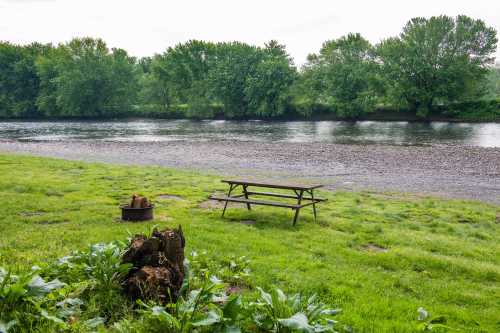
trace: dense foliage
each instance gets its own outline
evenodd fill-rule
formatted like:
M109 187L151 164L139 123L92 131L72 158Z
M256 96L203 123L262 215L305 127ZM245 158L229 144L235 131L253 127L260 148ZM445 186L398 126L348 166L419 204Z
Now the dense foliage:
M493 62L492 54L496 51L497 37L494 28L488 28L481 20L474 20L465 16L459 16L455 19L445 16L426 18L415 18L409 21L398 38L391 38L384 41L378 46L378 53L382 64L381 73L385 76L388 89L388 96L404 103L409 107L417 112L419 116L426 117L436 103L446 103L480 97L479 88L487 73L488 69L487 65Z
M487 109L478 109L478 120L488 118L495 120L500 106L499 69L492 66L497 45L496 31L482 21L463 16L456 17L439 16L428 18L414 18L407 23L399 36L384 40L377 45L372 45L359 34L350 34L324 43L319 53L309 55L307 63L298 71L284 46L273 40L261 47L238 42L226 42L216 43L194 40L171 47L161 54L139 59L130 56L122 49L109 49L101 39L78 38L57 46L34 43L26 46L13 45L7 42L0 43L0 118L147 116L167 117L250 119L311 117L320 116L356 119L376 111L399 109L409 110L415 117L444 116L440 113L449 106L486 100L493 100L493 114ZM476 119L475 114L456 112L447 113L456 118Z
M127 112L134 103L137 90L137 78L134 58L129 57L125 51L120 49L114 49L110 52L105 43L99 39L84 38L82 39L74 39L67 44L53 48L43 57L38 58L36 64L40 82L40 91L36 102L40 114L49 116L72 117L97 117Z
M302 90L306 92L303 97L310 103L322 103L333 107L338 117L353 118L374 110L377 96L377 86L381 83L377 81L377 67L374 54L374 47L359 34L349 34L348 36L325 42L318 55L310 55L304 70L305 86Z
M300 294L287 295L277 288L269 293L257 287L258 293L244 298L240 293L231 293L231 286L251 287L249 276L248 261L244 257L232 258L218 262L207 256L193 253L185 264L188 273L184 281L180 296L174 304L162 304L151 301L147 304L139 300L135 304L122 293L120 283L124 275L130 268L129 264L119 264L125 248L125 242L92 245L87 251L77 251L43 268L35 267L29 272L17 275L0 267L0 333L43 331L76 332L108 331L113 332L176 332L180 333L199 332L302 332L306 333L325 332L335 332L339 325L331 317L340 310L330 309L320 302L315 295L304 297Z

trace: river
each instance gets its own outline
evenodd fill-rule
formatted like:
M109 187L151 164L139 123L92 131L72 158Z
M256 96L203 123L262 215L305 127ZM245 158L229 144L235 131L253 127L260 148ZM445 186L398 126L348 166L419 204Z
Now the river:
M333 121L299 121L277 122L253 121L224 121L154 120L134 120L132 121L68 121L46 122L0 122L0 138L24 141L54 141L77 140L121 141L132 142L197 141L218 141L222 140L276 143L277 142L360 144L404 145L460 145L484 147L500 147L500 123L448 123L444 122L422 123L366 121L351 122Z

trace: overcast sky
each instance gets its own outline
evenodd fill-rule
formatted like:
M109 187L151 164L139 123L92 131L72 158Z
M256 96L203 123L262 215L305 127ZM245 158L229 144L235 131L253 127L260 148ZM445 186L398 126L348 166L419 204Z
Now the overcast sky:
M423 0L415 1L393 0L298 1L290 0L216 0L212 1L192 0L162 1L144 0L0 0L0 39L18 43L28 43L33 41L57 43L67 41L74 37L90 36L103 38L110 47L122 47L134 56L145 56L162 52L169 46L192 39L219 41L237 40L259 45L274 38L285 45L297 64L303 64L308 53L317 52L325 40L337 38L349 32L359 32L374 43L384 38L398 34L405 23L412 17L444 14L453 16L463 14L482 19L489 25L500 31L500 0Z

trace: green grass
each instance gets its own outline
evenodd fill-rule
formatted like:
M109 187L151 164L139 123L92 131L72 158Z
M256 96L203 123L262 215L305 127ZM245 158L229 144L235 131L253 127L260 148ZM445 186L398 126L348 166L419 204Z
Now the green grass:
M277 286L288 292L318 293L325 303L344 309L338 319L359 332L412 332L417 324L417 309L422 306L434 316L441 315L447 317L447 325L463 331L500 332L500 207L477 202L419 197L409 195L336 192L321 192L329 201L319 207L319 223L313 223L311 211L304 209L297 227L291 227L292 212L283 209L258 207L249 213L246 209L230 208L225 219L220 218L220 210L201 209L197 206L213 191L226 189L217 176L153 167L114 166L10 155L0 155L0 200L1 204L0 265L19 271L29 269L32 265L47 262L93 243L124 239L128 234L147 231L156 224L161 227L182 225L187 241L187 252L207 250L215 260L232 255L244 255L251 259L251 267L255 285L267 288ZM118 204L128 200L132 193L141 193L151 198L156 204L156 221L145 223L119 223ZM157 199L163 193L181 196L183 200ZM380 247L387 251L367 250L368 245ZM241 224L240 220L256 220L254 225Z

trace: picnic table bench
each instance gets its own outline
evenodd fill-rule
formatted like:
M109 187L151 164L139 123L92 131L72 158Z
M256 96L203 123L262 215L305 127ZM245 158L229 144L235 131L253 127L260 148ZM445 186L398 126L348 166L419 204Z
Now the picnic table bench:
M323 198L318 198L314 196L314 190L324 186L317 184L312 185L300 184L293 184L273 183L248 180L221 180L229 185L229 189L226 196L211 195L208 199L225 202L222 214L223 217L227 208L228 202L245 203L248 210L251 210L251 205L260 205L286 208L295 210L295 214L293 220L293 226L297 222L299 214L301 208L312 205L313 209L314 220L316 221L317 214L316 209L316 204L327 200ZM262 196L292 199L296 199L296 203L289 203L278 201L263 200L250 198L252 196ZM258 191L259 188L286 190L290 190L293 194L266 192ZM232 194L237 187L241 187L242 192L238 194Z

